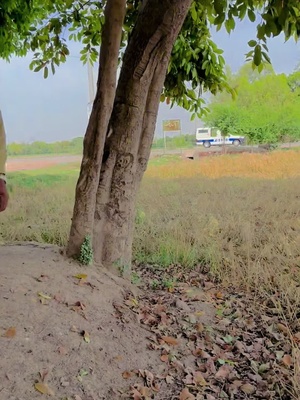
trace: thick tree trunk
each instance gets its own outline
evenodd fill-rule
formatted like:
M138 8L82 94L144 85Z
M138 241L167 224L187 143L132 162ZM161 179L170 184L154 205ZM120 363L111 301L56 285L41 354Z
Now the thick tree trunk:
M99 69L96 95L84 140L84 147L83 156L80 173L76 188L76 195L71 228L69 241L67 251L67 256L75 256L79 254L82 243L87 235L92 236L94 219L96 196L105 140L112 111L115 97L116 87L118 60L123 25L126 9L126 0L108 0L105 9L105 22L102 35L102 43L100 51Z
M124 56L123 65L118 85L114 107L110 123L110 133L106 140L97 196L94 226L94 258L97 263L109 267L114 264L120 267L130 266L131 261L132 241L135 211L135 202L137 191L148 161L152 141L154 133L161 91L174 42L178 35L192 1L190 0L149 0L144 3Z

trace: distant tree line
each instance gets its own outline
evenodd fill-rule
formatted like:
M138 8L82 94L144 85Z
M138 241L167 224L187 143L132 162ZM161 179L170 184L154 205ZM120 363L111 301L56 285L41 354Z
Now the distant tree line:
M234 75L228 67L227 73L231 86L235 88L237 93L236 99L232 99L227 93L221 93L213 97L209 107L210 111L205 118L205 123L209 126L213 126L219 128L225 135L230 134L237 134L246 136L249 142L261 144L285 142L286 141L300 141L300 67L296 68L292 75L276 74L271 66L264 69L262 73L252 69L251 64L246 64Z
M42 141L36 141L32 143L28 144L24 143L11 143L7 145L8 155L12 156L31 155L59 154L82 154L83 148L83 137L78 137L68 141L59 141L51 143L47 143Z
M78 137L68 141L59 141L51 143L47 143L42 141L36 141L32 143L28 144L24 143L12 143L7 145L8 155L12 156L35 155L60 154L75 154L81 155L83 151L83 137ZM167 136L166 139L166 147L169 149L183 148L187 148L191 147L195 145L195 134L186 134L173 137ZM154 149L160 149L165 147L165 142L163 138L159 138L154 140L152 147Z

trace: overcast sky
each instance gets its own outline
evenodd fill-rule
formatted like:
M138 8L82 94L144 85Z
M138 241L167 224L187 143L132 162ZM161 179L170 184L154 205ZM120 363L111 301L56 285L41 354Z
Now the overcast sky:
M73 138L84 134L87 121L88 87L88 79L87 66L83 67L79 59L79 46L71 45L71 55L66 64L60 67L54 76L50 75L45 81L41 72L35 73L29 70L30 57L19 59L15 58L9 63L0 60L0 105L7 131L8 141L28 142L36 140L42 140L48 142ZM223 50L226 61L235 72L244 64L244 54L248 51L247 42L255 37L255 25L247 21L238 24L234 33L230 35L223 31L214 34L214 39ZM300 61L300 45L291 39L285 44L283 36L270 40L268 44L273 65L276 72L290 73ZM182 109L176 108L171 110L163 103L160 108L156 131L157 136L162 136L162 119L179 118L182 122L182 129L184 133L194 133L199 121L190 122L189 114Z

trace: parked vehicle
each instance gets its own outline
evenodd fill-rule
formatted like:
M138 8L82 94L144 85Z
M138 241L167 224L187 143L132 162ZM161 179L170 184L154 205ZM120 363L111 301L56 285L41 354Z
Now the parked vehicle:
M206 127L202 128L198 128L196 132L196 145L202 145L206 148L213 146L231 145L238 146L245 142L245 138L242 136L236 136L232 135L224 136L219 129L213 128Z

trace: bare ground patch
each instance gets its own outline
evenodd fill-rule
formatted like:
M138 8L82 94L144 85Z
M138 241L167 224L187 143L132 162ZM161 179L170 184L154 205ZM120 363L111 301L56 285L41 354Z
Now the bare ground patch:
M0 246L0 305L0 398L4 400L27 400L47 398L39 389L60 400L106 400L122 399L145 400L284 399L296 399L295 384L299 379L299 335L295 324L293 335L274 305L276 293L272 296L273 302L262 304L260 299L232 289L224 290L210 280L200 267L193 270L182 269L178 267L163 268L143 265L133 272L135 287L122 279L91 267L84 268L63 258L56 247L31 244Z

